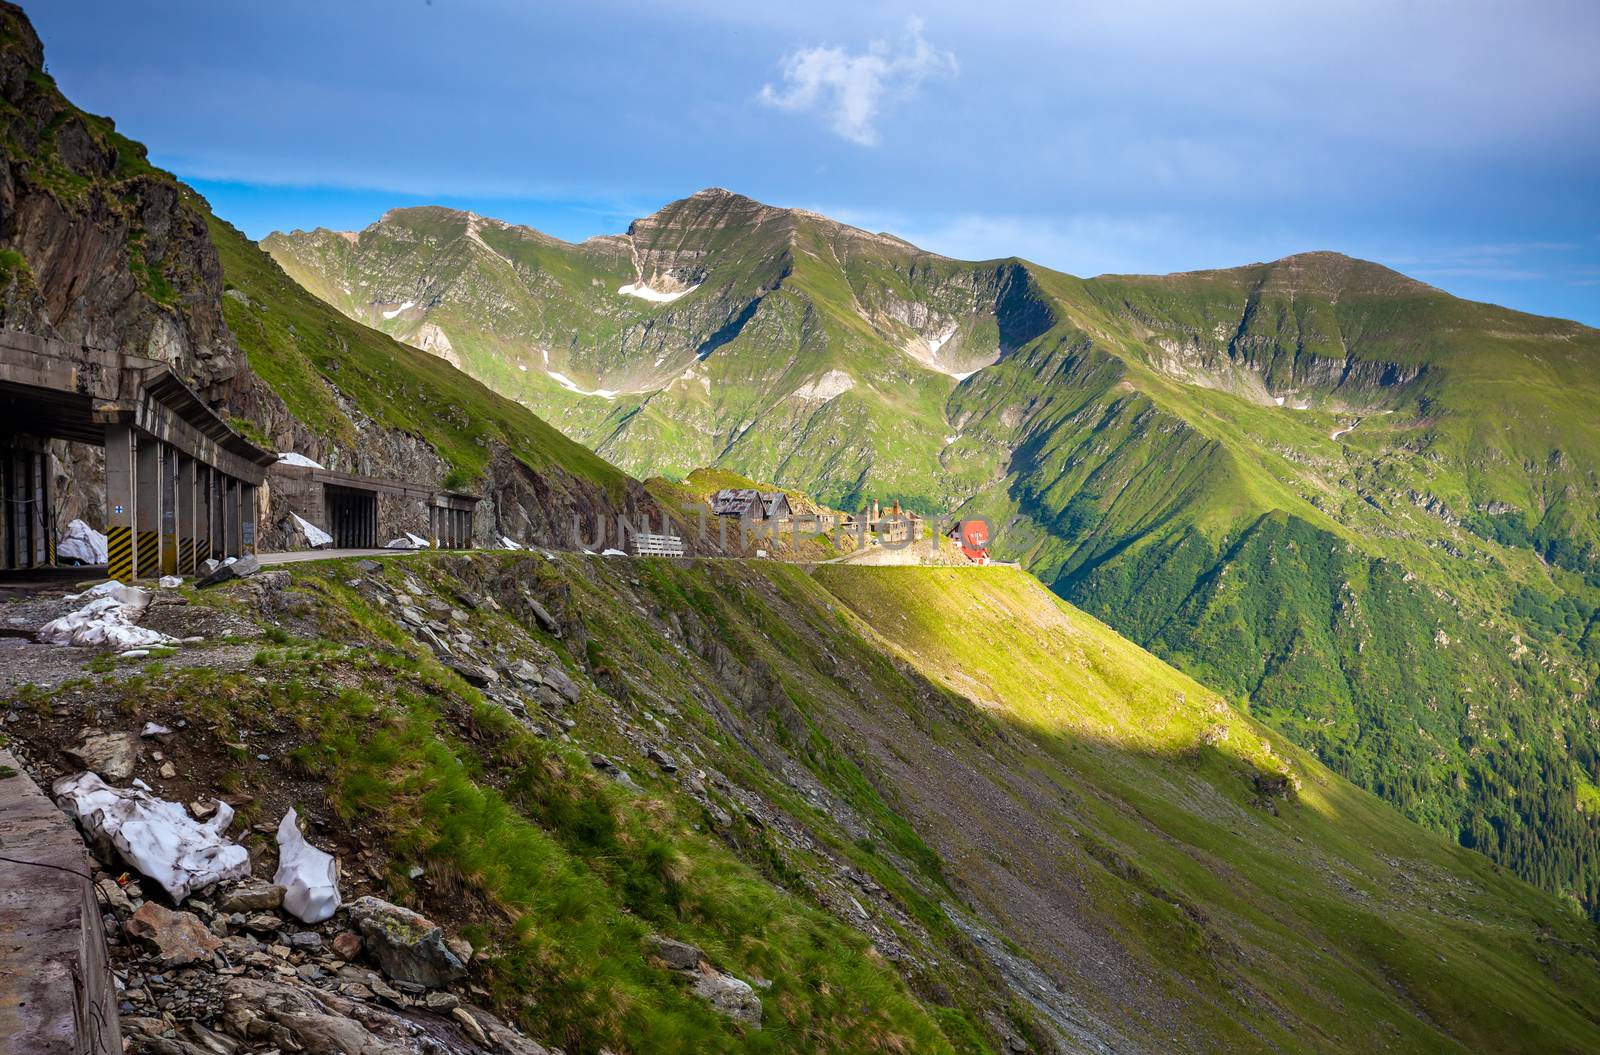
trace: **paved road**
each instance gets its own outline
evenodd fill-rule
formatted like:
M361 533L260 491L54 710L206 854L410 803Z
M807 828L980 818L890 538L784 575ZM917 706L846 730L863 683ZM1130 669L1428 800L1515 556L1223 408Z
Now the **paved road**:
M384 557L403 556L423 551L413 550L377 548L373 549L352 548L348 549L334 549L261 553L257 555L262 566L306 561L366 556L373 557Z

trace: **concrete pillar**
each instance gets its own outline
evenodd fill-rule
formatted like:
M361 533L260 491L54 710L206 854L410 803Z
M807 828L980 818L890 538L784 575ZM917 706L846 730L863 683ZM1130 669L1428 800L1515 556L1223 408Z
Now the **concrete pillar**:
M247 554L254 555L257 551L258 489L255 485L241 482L239 486L240 496L241 540L240 556Z
M179 563L178 451L167 444L160 444L161 454L159 461L161 469L162 510L160 548L161 557L160 570L162 575L177 575Z
M191 575L196 573L199 558L197 554L198 538L201 532L199 514L199 463L191 457L180 456L177 483L179 515L178 520L179 553L178 574Z
M145 578L160 575L160 540L164 516L162 478L162 444L154 438L140 434L136 448L134 489L135 493L135 577Z
M106 430L106 506L108 549L108 577L126 582L135 577L134 540L133 530L136 518L136 439L132 428L126 425L109 425Z
M0 447L0 568L12 568L15 562L14 547L15 542L11 511L14 507L12 500L14 492L14 486L12 478L10 450L6 447Z
M239 481L231 477L224 477L225 496L225 534L228 556L238 557L243 555L242 544L242 523Z
M227 554L226 513L226 486L224 474L212 467L210 471L211 481L210 499L211 511L211 557L221 561Z

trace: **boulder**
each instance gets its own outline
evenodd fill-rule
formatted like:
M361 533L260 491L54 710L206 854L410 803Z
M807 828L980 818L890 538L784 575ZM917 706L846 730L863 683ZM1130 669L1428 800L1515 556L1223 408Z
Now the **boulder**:
M447 943L442 928L418 913L371 896L359 898L350 907L350 917L372 955L386 975L395 980L433 987L441 986L465 976L466 965Z
M133 776L139 757L139 738L132 733L90 733L79 746L65 751L66 756L82 769L101 774L103 778L111 780L125 780Z
M446 665L457 673L472 686L479 688L487 688L499 682L499 675L489 667L468 661L459 659L447 661Z
M562 636L560 625L547 609L537 600L529 596L527 602L531 611L540 627L548 633L557 638Z
M762 1003L749 984L735 977L705 967L696 974L692 988L695 995L709 1003L714 1010L727 1017L756 1029L761 1027L763 1012Z
M704 953L699 948L677 940L658 936L650 938L653 953L675 970L696 970L704 958Z
M248 913L279 908L283 903L285 890L283 886L258 880L239 884L218 898L218 908L225 913Z
M129 937L154 947L158 953L160 965L165 968L177 967L208 960L213 952L222 947L223 942L209 931L201 920L191 913L171 910L154 901L146 901L125 924L124 929Z
M563 668L557 665L551 665L544 668L543 673L543 682L553 688L570 703L578 701L580 694L580 689Z
M508 675L517 681L526 685L537 685L543 682L542 676L539 669L525 659L519 659L509 667L507 671Z
M203 588L233 580L240 579L253 575L260 570L259 561L253 556L243 556L231 562L220 564L199 580L197 586Z

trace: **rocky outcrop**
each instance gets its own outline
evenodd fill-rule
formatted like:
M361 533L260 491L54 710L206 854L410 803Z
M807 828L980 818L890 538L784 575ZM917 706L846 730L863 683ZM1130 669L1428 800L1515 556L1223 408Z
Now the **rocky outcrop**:
M364 940L366 946L388 976L396 980L431 987L441 986L465 976L466 964L456 948L446 941L441 927L418 913L368 895L350 905L350 918Z

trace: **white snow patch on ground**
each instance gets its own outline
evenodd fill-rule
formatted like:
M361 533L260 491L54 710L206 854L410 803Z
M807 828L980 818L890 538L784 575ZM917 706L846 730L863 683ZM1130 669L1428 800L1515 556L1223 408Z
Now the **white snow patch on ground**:
M1275 404L1280 407L1284 406L1286 400L1284 396L1275 397Z
M957 327L953 322L945 330L931 338L927 342L930 354L934 355L957 333Z
M520 364L519 362L518 367L519 371L526 373L528 368L525 364Z
M127 587L113 580L75 597L67 598L73 600L87 596L93 598L80 609L45 624L38 632L39 639L45 643L83 647L110 647L122 650L172 643L175 639L157 631L138 626L136 621L149 603L149 592L135 587Z
M676 300L699 288L699 284L677 291L662 291L654 289L641 281L624 285L618 288L618 294L631 296L656 303L668 303Z
M59 559L76 560L86 564L103 564L107 562L107 538L80 519L70 521L57 546L57 555Z
M502 536L500 541L503 548L509 550L523 550L522 546L507 536Z
M583 389L563 374L557 371L547 370L547 375L569 391L582 395L599 397L608 400L613 400L619 394L617 390L602 389L594 390Z
M953 372L941 371L949 373L949 375L958 381L963 381L980 371L985 367L981 367L971 371L957 373Z
M950 445L960 438L959 435L948 435L943 438L946 445Z
M600 554L605 557L626 557L629 555L624 551L612 548L606 548Z
M280 464L320 469L326 467L304 455L293 452L279 452L278 459Z
M386 320L392 319L403 312L415 306L415 301L407 300L397 308L382 312L382 317Z
M826 402L852 389L855 383L853 378L846 372L835 368L795 390L792 395L802 400Z
M1330 439L1337 441L1342 436L1355 430L1360 423L1360 419L1358 419L1349 426L1337 429L1330 433Z
M290 514L302 534L306 536L308 543L313 549L331 545L333 538L330 534L296 514Z
M296 812L291 806L282 819L276 833L279 852L279 863L273 882L285 888L283 907L289 914L307 924L319 923L332 917L342 903L337 884L338 869L333 857L306 842L298 827Z
M251 860L245 848L223 837L235 813L229 805L218 800L214 817L204 825L193 820L181 804L161 799L145 790L111 788L96 773L86 772L57 780L51 789L59 806L76 819L93 843L109 843L126 863L161 886L179 904L193 891L219 881L248 878Z

